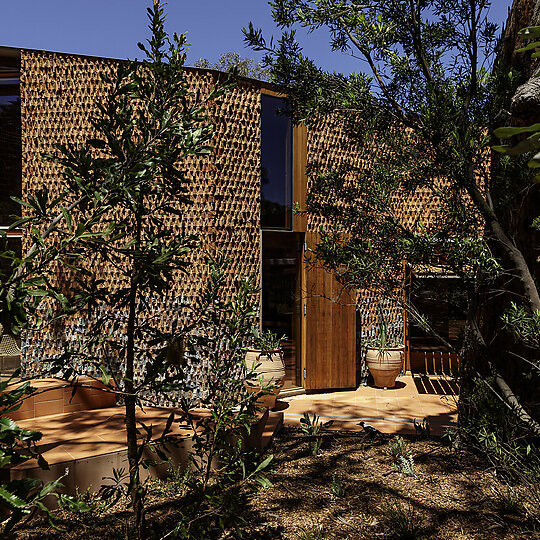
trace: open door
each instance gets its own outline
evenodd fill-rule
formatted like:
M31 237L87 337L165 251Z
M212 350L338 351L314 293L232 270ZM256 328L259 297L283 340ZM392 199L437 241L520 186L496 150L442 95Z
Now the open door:
M352 388L356 387L356 316L354 300L349 292L344 292L341 284L328 272L322 268L307 266L305 274L305 311L304 320L306 331L306 349L304 383L305 389L314 390ZM314 246L318 239L318 233L306 233L307 248Z
M424 316L437 334L453 345L458 348L461 334L465 325L466 301L466 291L460 278L453 274L431 273L411 274L408 293L410 302L420 314ZM458 372L460 360L457 354L452 352L430 333L416 323L409 317L406 331L407 345L407 368L413 374L417 373L450 376L455 376Z
M269 330L280 336L285 336L282 346L284 354L285 372L284 385L283 389L288 390L302 386L301 371L302 347L301 294L300 295L303 234L286 231L266 231L262 231L262 291L261 318L262 328Z

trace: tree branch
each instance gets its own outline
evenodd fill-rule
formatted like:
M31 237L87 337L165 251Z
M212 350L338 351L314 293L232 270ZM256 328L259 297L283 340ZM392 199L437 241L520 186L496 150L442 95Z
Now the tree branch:
M489 359L487 359L487 364L492 376L494 377L496 384L504 397L504 399L482 378L483 382L489 387L496 396L508 406L524 424L528 426L535 435L540 436L540 423L533 419L519 402L514 393L501 375ZM484 338L479 329L475 321L471 321L471 329L482 348L487 352L487 347Z
M386 98L395 110L394 113L403 123L405 125L412 128L416 127L415 123L411 122L398 102L391 94L374 62L369 53L354 36L348 27L344 23L342 19L340 19L341 24L343 29L346 33L351 41L365 58L369 65L371 70L377 81L381 90Z
M496 239L503 247L507 255L515 266L520 280L524 288L526 296L529 302L530 306L533 310L540 310L540 295L533 277L522 253L512 242L505 232L497 216L482 195L474 182L470 182L466 189L484 218L487 224L491 229Z
M410 7L413 26L411 30L411 35L421 69L430 84L435 85L435 81L424 53L422 46L422 39L420 26L414 0L410 0Z

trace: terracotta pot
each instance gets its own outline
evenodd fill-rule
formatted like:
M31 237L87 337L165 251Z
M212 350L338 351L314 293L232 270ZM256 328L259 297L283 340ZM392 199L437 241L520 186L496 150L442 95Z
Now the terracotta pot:
M394 387L396 378L402 369L404 350L403 346L397 348L390 348L383 350L372 348L368 348L366 352L366 364L374 380L374 385L378 387L389 388Z
M271 408L275 407L276 398L283 384L283 380L285 376L285 368L283 360L283 351L280 349L268 351L251 349L247 350L245 360L247 368L251 370L254 365L258 380L262 380L263 386L271 382L276 385L273 393L262 396L256 401L260 405ZM261 388L257 381L253 380L246 383L246 387L253 392L259 392Z

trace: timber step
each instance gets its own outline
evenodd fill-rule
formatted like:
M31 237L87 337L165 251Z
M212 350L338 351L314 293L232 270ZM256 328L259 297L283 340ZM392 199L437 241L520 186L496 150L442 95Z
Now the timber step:
M128 470L123 409L117 407L99 409L54 415L20 421L18 425L23 428L39 430L43 435L38 447L43 456L49 464L49 470L44 470L38 467L35 461L29 461L10 469L10 479L29 477L38 478L44 481L51 481L68 472L63 481L66 493L73 494L87 490L97 490L103 484L110 483L105 479L112 476L113 468ZM249 445L260 451L264 450L283 422L283 413L270 413L266 410L259 414L248 441ZM175 421L171 427L171 435L178 437L178 445L168 445L166 453L175 467L186 467L192 446L192 429ZM137 419L153 429L154 439L160 436L173 409L150 407L138 412ZM149 473L153 476L161 478L166 477L168 465L162 463L150 468ZM193 413L199 416L210 418L209 411L200 410ZM158 462L162 461L148 450L145 456Z

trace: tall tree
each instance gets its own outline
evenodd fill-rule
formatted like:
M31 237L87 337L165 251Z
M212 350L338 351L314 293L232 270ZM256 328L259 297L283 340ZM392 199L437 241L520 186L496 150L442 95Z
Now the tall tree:
M246 57L241 57L239 53L231 51L220 55L219 59L215 64L206 59L199 59L194 65L194 67L209 69L215 69L220 71L227 72L234 70L238 76L246 77L266 81L270 81L270 72L259 62L254 61L254 59Z
M278 0L270 3L275 21L286 31L274 46L251 24L244 31L247 44L263 52L274 79L286 87L294 120L315 123L326 115L339 115L346 126L354 148L370 165L323 170L313 162L306 210L330 220L315 253L348 287L371 288L388 297L401 286L403 260L415 267L426 264L461 276L467 291L466 326L460 352L463 362L460 415L462 426L474 411L472 398L479 379L517 416L521 429L540 436L537 401L529 391L518 400L516 388L523 391L531 377L538 381L537 350L525 347L519 336L506 336L500 308L496 320L489 316L495 305L499 309L501 289L505 308L512 310L510 295L519 306L520 313L530 321L540 314L540 297L526 241L511 218L521 206L525 194L537 189L523 163L506 157L490 165L491 129L501 123L518 75L494 62L498 28L489 19L489 0L395 0L364 3L351 0ZM294 26L302 26L312 32L327 29L333 49L361 62L361 72L347 75L324 72L305 56L295 38ZM403 210L415 197L430 197L436 207L433 213L406 220ZM511 373L514 388L507 382ZM414 314L414 306L406 306Z
M209 154L214 127L206 119L208 104L228 90L230 83L217 85L206 95L197 95L191 90L185 70L185 36L175 34L169 38L164 30L165 18L162 1L156 0L148 11L151 34L147 44L138 44L146 57L143 61L120 63L105 78L109 92L93 119L95 138L70 145L56 145L56 153L47 157L62 166L65 190L52 200L46 189L19 201L26 210L24 217L13 224L11 228L28 227L33 245L21 256L8 250L1 257L10 260L15 270L1 283L0 302L11 333L29 328L46 333L51 330L51 323L79 313L89 322L78 343L50 360L51 372L68 380L87 372L100 373L106 386L122 399L125 415L129 484L128 490L134 510L137 534L144 537L144 488L140 475L145 447L155 436L150 428L141 440L135 411L168 381L177 380L176 390L186 383L182 370L183 352L179 346L186 329L181 311L170 314L170 326L163 331L159 318L151 311L152 303L167 295L172 280L181 278L189 266L188 255L197 240L180 233L171 223L179 222L190 203L185 168L186 159ZM72 277L70 291L58 284L58 268L69 272ZM118 281L103 280L101 268L116 268Z

